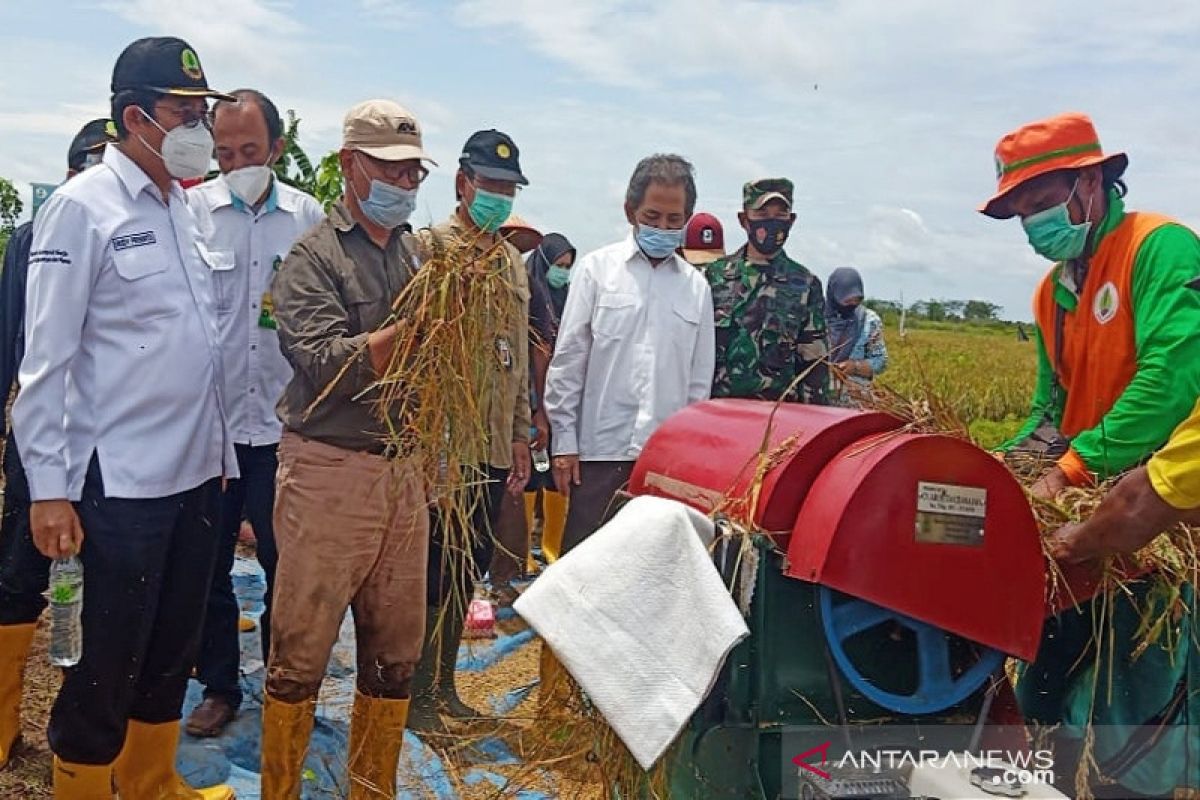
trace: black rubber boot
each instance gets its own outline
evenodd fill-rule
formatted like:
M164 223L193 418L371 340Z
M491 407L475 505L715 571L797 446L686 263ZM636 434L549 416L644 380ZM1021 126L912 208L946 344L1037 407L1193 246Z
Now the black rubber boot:
M445 727L440 717L434 683L434 674L436 670L438 653L433 641L436 626L438 622L439 609L435 607L427 608L424 639L421 658L412 678L410 693L411 699L407 727L417 733L445 733Z
M464 703L457 695L455 676L458 654L465 622L463 615L447 610L438 644L438 655L439 669L434 691L442 712L456 719L465 720L482 718L482 714Z

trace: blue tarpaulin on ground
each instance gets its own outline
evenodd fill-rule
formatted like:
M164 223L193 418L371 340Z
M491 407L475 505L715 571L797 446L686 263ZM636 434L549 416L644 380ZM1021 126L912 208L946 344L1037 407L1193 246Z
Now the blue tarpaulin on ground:
M233 786L240 800L259 800L260 734L264 671L257 631L241 636L243 704L236 719L219 738L198 739L183 735L179 749L179 770L194 787L224 782ZM305 766L304 800L326 800L347 795L345 762L350 712L354 694L355 669L353 625L348 615L333 653L318 702L317 716ZM411 732L406 732L399 770L398 797L404 800L457 797L440 757ZM460 651L459 670L473 671L487 669L535 638L531 630L523 629L511 635L500 634L497 639L473 642ZM520 763L500 739L486 739L471 748L477 763L461 775L468 786L485 783L503 787L505 779L488 767ZM235 590L244 614L255 619L262 613L263 576L254 560L239 558L232 572ZM531 690L533 685L516 688L490 700L491 711L499 715L512 710ZM202 686L192 680L184 707L185 717L201 701ZM516 795L523 800L543 800L548 794L526 790Z

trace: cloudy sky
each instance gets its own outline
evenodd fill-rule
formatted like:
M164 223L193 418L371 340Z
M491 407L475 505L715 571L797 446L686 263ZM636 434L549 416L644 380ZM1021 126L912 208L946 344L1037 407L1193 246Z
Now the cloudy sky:
M1029 318L1029 298L1044 264L1028 250L1018 223L984 219L973 208L994 189L992 149L1000 135L1023 122L1067 110L1087 111L1095 118L1105 149L1131 153L1129 205L1171 214L1195 226L1200 218L1200 1L1160 0L1150 8L1123 0L998 0L989 4L954 0L660 0L654 4L621 0L51 0L0 0L0 174L23 185L60 178L70 137L86 119L106 114L111 65L126 43L143 35L180 35L193 43L214 86L258 88L303 118L301 144L317 155L337 146L343 112L358 100L388 96L408 106L426 126L427 146L443 165L422 189L420 222L439 219L451 210L453 168L461 143L477 128L498 127L516 138L531 185L519 198L517 211L546 229L560 229L584 251L625 233L620 199L638 158L657 151L678 151L696 164L701 208L719 215L733 246L744 240L735 220L744 180L781 174L796 181L799 222L787 250L823 277L842 264L861 268L871 295L889 298L982 298L1002 305L1011 318Z

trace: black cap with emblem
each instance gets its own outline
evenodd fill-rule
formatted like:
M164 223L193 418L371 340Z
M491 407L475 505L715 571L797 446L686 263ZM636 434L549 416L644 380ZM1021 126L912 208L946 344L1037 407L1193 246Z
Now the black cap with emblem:
M114 68L111 87L113 95L128 90L146 90L179 96L206 97L235 102L237 98L210 89L197 55L187 42L175 37L147 37L136 41L127 46L118 59Z
M89 154L96 153L103 150L104 146L108 143L116 140L116 132L112 122L107 119L95 119L83 126L71 142L68 153L68 167L73 170L82 171L87 164Z
M488 179L513 182L527 186L529 182L519 168L519 149L508 135L494 129L473 133L465 145L459 160L460 166L469 172Z

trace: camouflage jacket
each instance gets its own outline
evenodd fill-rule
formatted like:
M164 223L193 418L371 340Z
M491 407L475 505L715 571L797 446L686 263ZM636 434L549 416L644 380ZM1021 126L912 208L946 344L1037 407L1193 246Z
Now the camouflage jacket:
M744 248L707 266L706 275L712 291L716 333L716 368L712 396L778 400L798 376L813 368L785 399L825 405L828 369L821 361L827 354L823 291L820 280L781 250L766 266L749 263Z

